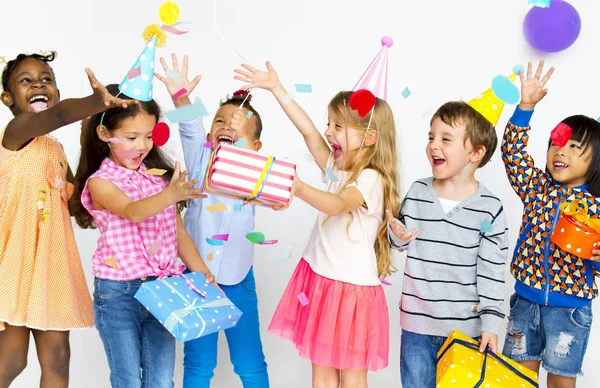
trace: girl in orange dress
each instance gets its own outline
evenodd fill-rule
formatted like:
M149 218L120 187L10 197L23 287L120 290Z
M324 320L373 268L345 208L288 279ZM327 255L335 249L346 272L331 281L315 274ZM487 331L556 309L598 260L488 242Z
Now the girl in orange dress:
M8 387L26 366L31 331L35 341L42 373L40 387L60 388L68 386L70 352L69 330L93 326L92 305L76 245L68 208L68 201L73 191L72 176L61 143L47 134L59 128L105 110L112 106L125 106L136 102L120 100L110 95L90 70L86 70L94 93L88 97L61 101L52 69L49 64L55 57L53 53L47 56L21 54L7 63L2 75L2 101L11 111L14 116L0 137L0 388Z

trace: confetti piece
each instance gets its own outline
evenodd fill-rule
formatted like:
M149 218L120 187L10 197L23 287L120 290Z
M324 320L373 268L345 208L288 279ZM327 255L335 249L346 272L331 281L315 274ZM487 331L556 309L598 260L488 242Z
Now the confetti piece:
M297 297L303 307L304 307L309 304L309 300L305 294L304 292L301 292Z
M492 231L492 224L488 221L482 221L480 225L480 231L483 233L487 233Z
M260 241L259 245L273 245L277 243L279 241L277 240L266 240L261 242Z
M289 93L285 95L282 99L282 101L286 103L291 101L294 97L293 94Z
M234 211L237 212L241 212L243 207L243 204L241 202L238 202L234 203Z
M310 84L295 84L295 86L296 92L301 93L312 93L312 85Z
M210 205L205 208L211 213L221 212L224 211L228 210L228 208L225 204L221 203Z
M64 169L64 164L61 162L59 162L59 163L62 169L63 167Z
M242 148L248 144L246 140L244 139L239 139L235 144L237 147Z
M206 238L206 241L209 245L214 246L222 246L224 245L224 241L219 240L215 240L208 238Z
M41 222L45 223L47 220L48 215L49 217L50 212L48 211L44 212L43 212L41 220Z
M285 250L282 256L281 257L280 261L284 262L289 261L292 255L292 250L290 246L288 246Z
M161 239L156 239L147 250L148 254L151 255L155 255L159 250L162 246L162 242Z
M246 238L251 242L254 244L259 244L264 241L265 241L265 237L263 233L259 232L250 232L246 234Z
M48 192L44 189L40 190L40 193L46 194Z
M549 8L550 6L550 0L528 0L528 4L531 5L542 8Z
M326 167L325 170L325 172L327 176L330 180L336 182L334 181L339 181L339 179L336 175L334 171L329 167Z
M131 149L133 150L116 150L115 152L119 154L121 157L126 158L134 158L138 156L139 156L139 152L137 150Z
M161 29L165 31L176 35L181 35L186 34L190 31L186 31L180 30L172 26L167 25L163 25L162 24Z
M119 144L123 143L120 139L113 137L112 137L108 139L108 142L115 144Z
M120 268L117 264L114 258L110 257L105 261L105 265L106 264L110 265L113 269L118 270L116 271L120 270Z
M187 93L187 89L183 88L181 89L171 96L173 100Z
M405 100L406 99L411 95L411 93L408 87L405 87L401 93L401 94Z
M167 69L166 72L166 76L171 79L178 84L183 84L185 83L185 79L180 75L175 72L171 69Z
M203 146L205 148L212 149L213 145L213 143L209 141L206 141Z
M213 255L212 253L208 253L207 256L207 261L210 262L213 260Z
M389 282L384 279L380 279L381 284L389 286L393 284Z
M39 198L37 204L37 208L38 210L42 210L44 208L45 204L45 199L43 198Z
M164 113L168 119L173 122L178 122L178 123L190 121L195 119L201 117L208 115L207 111L199 97L196 97L194 104L178 108L175 110Z
M160 176L164 175L167 171L167 170L155 168L152 168L145 171L145 174L150 175L155 175Z
M152 140L155 145L160 147L167 143L169 139L170 135L170 129L167 124L163 122L158 122L154 127L152 133Z
M141 66L137 66L129 71L128 74L128 79L131 80L135 79L136 78L141 75Z
M599 118L598 116L597 121L600 122L600 117Z
M249 111L247 115L246 116L247 119L250 119L252 117L253 113L252 111Z
M176 3L168 1L162 4L159 9L159 16L162 22L168 25L175 23L179 19L180 13L179 7Z
M522 72L524 72L524 67L521 65L515 65L513 68L513 72L518 75L519 74Z
M508 77L501 75L495 77L492 81L492 91L498 98L506 103L510 104L514 104L518 102L520 98L520 94L518 88L514 84Z
M229 234L216 234L212 236L212 240L224 241L228 241Z

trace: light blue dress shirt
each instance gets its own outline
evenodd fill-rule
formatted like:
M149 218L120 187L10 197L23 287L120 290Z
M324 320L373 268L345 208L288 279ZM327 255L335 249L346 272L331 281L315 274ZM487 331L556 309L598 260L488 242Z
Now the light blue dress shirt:
M208 194L208 198L191 200L185 213L184 224L187 231L195 243L207 266L216 279L217 283L225 285L234 285L239 283L245 278L253 264L254 256L254 248L251 242L245 237L248 232L254 231L255 204L242 206L242 201L212 194ZM180 123L179 129L185 162L188 172L188 179L198 179L199 181L194 187L202 187L209 162L212 152L211 148L204 147L206 140L206 132L203 124L202 117L188 122ZM205 240L217 234L229 234L228 240L224 242L224 246L213 246ZM220 203L224 204L228 210L212 213L205 208ZM212 260L208 261L209 252L212 254Z

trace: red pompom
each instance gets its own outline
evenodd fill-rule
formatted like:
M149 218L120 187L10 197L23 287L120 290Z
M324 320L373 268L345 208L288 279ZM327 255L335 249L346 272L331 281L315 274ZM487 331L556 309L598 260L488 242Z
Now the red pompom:
M153 143L157 146L162 146L168 142L170 135L170 129L167 124L163 122L159 122L154 126L152 133L152 137Z
M572 128L566 124L561 122L557 126L556 128L552 130L550 138L553 144L557 146L562 147L566 145L571 138L572 134Z
M249 104L253 96L250 94L249 90L245 89L239 89L233 93L233 98L240 96L243 96L243 98L247 98L245 97L248 96L247 100L246 100Z
M366 116L373 108L376 102L376 98L369 90L361 89L356 91L350 96L349 103L350 108L358 112L358 113L361 118Z

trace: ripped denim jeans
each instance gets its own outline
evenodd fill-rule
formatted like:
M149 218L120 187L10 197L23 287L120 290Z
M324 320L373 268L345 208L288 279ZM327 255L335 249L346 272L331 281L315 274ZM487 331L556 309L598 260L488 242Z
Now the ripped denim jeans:
M588 342L593 317L591 303L583 307L572 308L545 306L533 303L515 293L510 297L510 312L503 354L517 361L537 360L542 362L542 366L547 372L557 375L569 377L576 377L582 375L582 365Z

